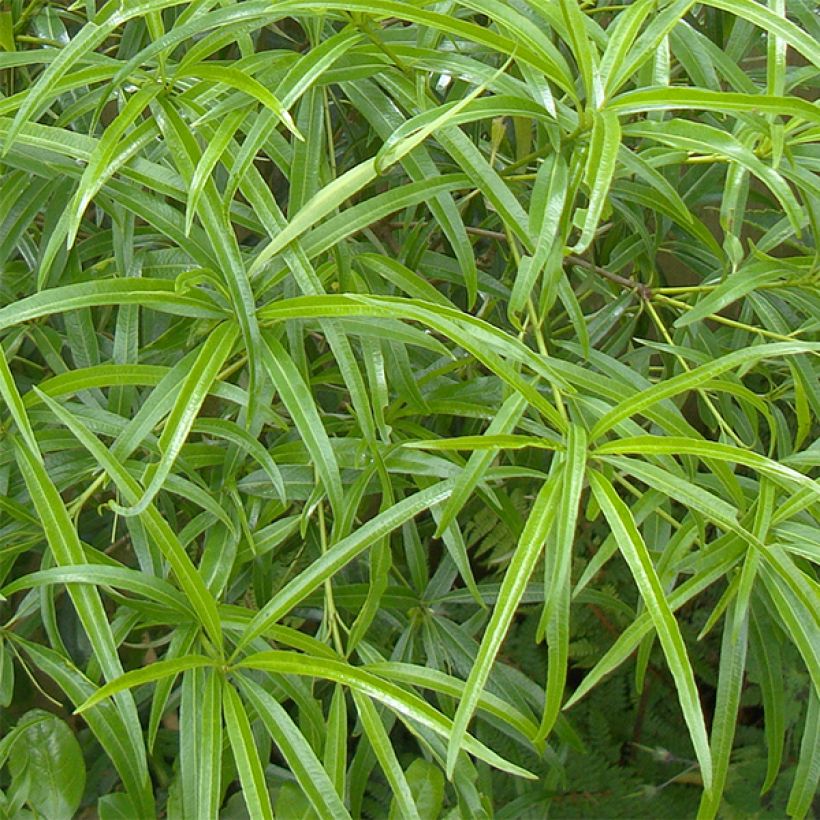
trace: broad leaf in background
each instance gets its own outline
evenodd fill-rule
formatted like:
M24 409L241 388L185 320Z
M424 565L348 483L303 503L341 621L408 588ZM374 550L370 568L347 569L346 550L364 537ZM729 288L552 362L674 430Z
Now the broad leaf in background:
M13 782L9 792L18 800L35 812L43 816L59 820L73 818L81 803L86 783L86 771L81 748L73 732L65 722L54 716L39 710L32 710L20 717L20 724L30 723L14 740L8 755L8 770ZM31 722L35 716L42 719Z

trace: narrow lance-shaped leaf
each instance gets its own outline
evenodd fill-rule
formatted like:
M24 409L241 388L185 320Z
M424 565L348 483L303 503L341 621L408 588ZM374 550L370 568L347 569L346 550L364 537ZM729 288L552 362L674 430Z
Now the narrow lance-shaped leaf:
M436 112L426 112L408 121L386 140L376 157L376 170L380 173L424 141L439 128L456 124L458 115L472 104L496 78L502 74L513 58L510 58L495 74L490 80L478 86L457 102L443 106ZM493 103L492 99L476 102L479 106Z
M576 254L584 253L592 242L607 200L607 196L616 167L621 137L621 129L617 114L609 110L595 111L584 173L584 181L589 190L587 207L579 237L572 249Z
M125 691L134 687L160 680L167 676L176 675L187 670L213 666L214 660L201 655L190 654L183 657L161 661L157 661L145 667L125 673L104 685L77 707L75 714L81 714L90 709L98 703L119 692Z
M161 458L144 493L137 503L128 508L112 503L112 509L119 514L129 516L142 514L164 484L185 441L214 380L222 368L232 349L239 332L237 325L227 322L220 325L203 343L198 356L180 388L159 440Z
M774 784L780 769L785 743L786 722L785 717L786 708L784 691L782 687L783 671L780 648L771 623L765 610L758 604L750 607L750 641L751 655L757 668L757 676L761 692L764 714L764 729L766 738L767 758L767 768L766 777L761 788L761 794L767 793Z
M448 776L452 776L458 755L480 697L491 671L493 663L508 630L544 545L545 540L555 518L557 492L562 471L544 483L533 505L513 556L503 579L497 602L483 637L453 721L453 729L448 741L447 768Z
M725 372L758 362L763 359L794 355L820 350L820 345L808 342L781 342L756 346L732 352L715 360L660 382L636 394L625 399L601 417L590 433L590 437L593 441L609 430L622 420L642 412L655 403L687 391L696 389Z
M597 53L594 45L586 30L587 20L586 15L574 0L560 0L561 14L565 23L568 37L568 43L572 50L584 87L586 95L586 104L589 109L598 109L603 101L603 90L598 72Z
M794 780L788 799L787 810L790 817L805 818L811 809L812 802L816 797L820 773L820 700L815 687L809 693L809 707L801 741L799 758Z
M172 585L160 578L155 578L127 567L82 564L55 567L26 575L3 587L3 591L7 596L23 589L52 584L84 584L100 586L109 586L139 594L164 606L175 611L183 617L193 617L193 612L188 608L188 603Z
M436 530L437 537L454 520L487 471L495 457L497 450L493 447L486 450L477 449L472 452L464 468L458 477L452 494L444 506ZM508 435L514 428L526 408L526 404L521 394L513 393L505 401L488 427L485 436L491 439L501 435Z
M225 66L202 62L184 70L183 76L192 76L213 83L224 83L256 99L275 114L292 134L298 139L304 139L296 127L291 116L272 92L257 80L238 69Z
M204 296L177 293L173 283L165 280L125 278L121 279L99 280L53 288L31 295L0 308L0 330L47 316L85 307L127 304L140 304L151 309L172 314L199 318L214 319L224 318L224 313Z
M693 455L705 460L713 459L744 465L783 483L799 486L820 496L820 486L816 482L793 469L774 460L750 451L734 446L717 442L677 436L646 436L623 437L610 442L606 442L595 449L594 455L632 453L644 455Z
M209 245L209 250L230 296L232 313L241 330L248 362L249 387L248 422L256 423L261 392L258 388L262 378L260 356L261 341L256 312L255 298L233 226L222 208L220 198L212 181L207 181L204 186L199 214ZM181 174L187 183L191 180L201 152L188 124L169 97L160 95L152 109L163 136L168 143Z
M126 789L125 793L132 803L132 810L143 816L154 816L156 812L152 787L148 772L137 749L129 741L126 725L113 703L102 703L85 714L84 721L113 763ZM74 705L82 703L95 689L94 685L69 661L55 651L15 635L14 642L40 671L57 683Z
M179 720L180 726L179 735L178 780L184 814L190 816L199 816L200 812L199 803L201 783L199 761L202 744L201 731L202 727L200 706L202 698L203 670L200 666L183 671L179 697ZM221 701L219 716L221 722Z
M14 454L39 517L55 562L64 565L84 564L83 548L64 503L47 472L39 452L36 457L25 444L13 441ZM116 642L97 589L82 585L69 585L68 591L100 668L108 681L118 679L123 669L118 655ZM117 698L116 704L127 732L130 747L140 769L147 771L144 745L135 703L130 694L124 694Z
M234 669L255 669L283 674L322 678L342 684L386 705L402 720L410 725L417 724L444 738L451 737L452 721L421 697L385 679L379 677L362 668L343 661L278 650L272 650L252 654L235 664ZM505 772L528 778L534 777L528 771L498 755L471 735L465 734L462 739L463 748L480 759Z
M620 499L611 483L597 471L591 470L589 476L593 492L616 539L620 550L629 567L655 628L677 688L678 697L700 767L705 789L709 791L712 785L712 759L701 706L692 668L679 627L670 608L645 544L625 503Z
M224 679L219 671L212 669L206 672L203 697L199 714L200 728L200 745L198 759L198 808L202 816L212 817L218 814L222 792L222 768L223 724L221 712L221 706L224 683Z
M30 452L37 458L41 458L39 448L23 401L10 370L4 350L0 344L0 395L8 408L14 421Z
M376 708L367 697L354 691L353 698L363 727L375 755L389 784L402 816L407 820L421 820L403 770Z
M249 814L253 818L261 818L261 820L273 820L273 814L262 765L246 711L238 694L231 684L223 687L223 710L228 737L239 774L243 797Z
M323 759L323 767L331 781L338 795L343 798L345 794L345 785L347 766L347 707L344 688L340 685L336 685L334 689L329 712Z
M132 126L148 105L162 90L162 85L155 83L147 83L129 98L115 119L106 129L90 158L78 186L72 205L72 211L67 229L66 241L70 246L76 237L82 217L94 197L103 186L111 174L111 163L120 142L128 128ZM133 139L132 133L128 139Z
M705 5L726 11L748 21L781 38L816 66L820 66L820 47L811 35L789 20L780 17L765 6L753 0L709 0Z
M242 109L231 113L223 120L210 140L197 165L191 181L189 195L186 202L185 225L185 233L189 234L205 184L221 158L240 125L247 115L246 111Z
M331 547L326 553L287 584L263 606L248 624L237 644L236 652L238 652L263 633L294 606L355 557L381 538L431 506L444 500L451 494L453 483L451 479L436 484L398 502Z
M699 820L704 820L715 817L718 812L728 773L737 720L745 669L748 640L748 611L742 612L737 605L731 606L724 629L721 649L715 713L711 730L711 748L714 764L714 787L703 794L698 813ZM738 617L742 623L734 623Z
M61 49L59 55L40 76L37 84L32 91L28 93L24 102L19 109L3 143L2 154L7 154L23 126L51 96L53 87L83 55L92 51L117 27L111 20L100 26L89 21L65 48Z
M236 677L240 688L254 708L271 737L284 757L300 786L319 816L342 820L350 816L325 770L302 732L281 704L259 685L243 674Z
M168 524L159 514L153 506L149 505L141 516L147 529L170 564L195 613L216 646L221 650L222 640L221 622L215 602L190 559ZM75 416L49 397L41 393L41 397L55 415L94 457L128 499L137 500L141 491L140 486L111 453Z
M783 116L797 117L816 124L820 121L820 113L814 105L797 97L737 93L707 89L664 86L638 89L620 94L611 101L607 107L622 116L643 112L660 110L693 109L713 111L724 113L735 112L766 112Z
M560 229L569 188L568 167L560 153L545 161L538 170L533 191L529 217L529 228L536 240L534 254L530 257L523 257L511 293L507 309L508 317L516 326L520 326L517 314L524 310L527 300L531 298L533 288L542 270L554 256L563 254L563 240ZM543 287L548 288L552 283L548 280Z
M587 432L575 423L569 428L564 466L561 475L561 490L555 513L554 536L547 546L549 575L545 584L545 603L541 623L545 625L548 644L548 664L545 706L538 739L545 738L551 730L560 713L566 680L569 657L571 573L576 524L585 477L587 454Z
M342 487L338 464L312 394L294 363L281 343L272 336L268 334L263 347L263 361L280 396L304 442L326 491L332 508L337 515L341 513Z
M693 123L681 118L660 123L646 122L628 126L627 131L630 136L646 137L683 150L698 152L708 156L714 154L725 156L759 178L770 190L788 217L795 232L801 231L805 216L793 192L780 173L759 159L756 154L731 134L703 123Z

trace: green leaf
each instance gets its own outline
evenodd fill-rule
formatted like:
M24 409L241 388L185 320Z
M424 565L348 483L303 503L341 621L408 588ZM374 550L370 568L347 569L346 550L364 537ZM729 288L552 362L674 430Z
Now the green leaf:
M239 775L244 800L250 817L273 820L273 813L260 758L247 714L240 698L233 686L227 684L223 689L223 712L229 740Z
M9 756L9 772L13 781L28 780L25 801L35 812L56 820L71 819L79 807L85 790L86 770L81 748L73 732L62 720L41 710L31 710L20 717L20 724L30 723L16 739Z
M607 196L616 167L621 137L621 129L617 114L609 110L594 112L592 128L584 172L584 182L588 189L588 201L580 235L571 249L574 253L580 254L587 250L592 242L607 200Z
M452 676L429 668L422 668L409 664L394 662L369 663L367 668L379 676L435 691L461 701L465 683ZM534 740L537 732L537 726L530 718L506 701L490 692L484 691L480 696L477 709L508 725L522 736Z
M761 794L768 792L772 787L779 772L785 743L785 694L782 686L783 672L781 653L778 644L772 641L775 634L767 616L762 614L760 608L753 605L751 609L750 632L750 644L753 658L758 669L757 678L761 691L764 713L764 723L767 751L767 767L766 778L761 789Z
M341 512L342 496L342 487L338 464L311 392L286 350L276 339L268 334L263 351L263 361L272 381L300 434L320 476L332 508L337 515Z
M202 195L205 185L217 164L222 158L230 142L234 137L237 130L247 115L246 110L239 110L231 113L222 121L213 137L209 142L196 167L191 181L189 195L186 202L185 225L185 232L189 235L198 203Z
M706 791L711 791L713 776L712 760L701 706L692 668L679 627L670 608L643 539L638 531L628 508L618 496L610 482L596 471L590 471L589 476L592 489L618 544L620 550L629 567L654 626L676 685L678 696L698 762Z
M729 305L737 301L760 286L777 281L783 275L782 271L767 262L758 266L752 265L742 267L733 274L725 279L701 300L688 312L675 321L675 327L686 327L717 313Z
M322 764L324 769L331 781L335 790L339 797L344 798L346 792L345 785L347 765L347 708L343 686L337 685L334 689L327 724L327 730Z
M442 481L404 499L373 518L357 530L332 546L325 554L288 583L262 607L249 623L237 644L237 652L262 634L292 608L356 556L383 537L423 511L447 498L452 490L452 481Z
M599 445L592 454L596 456L627 453L643 455L694 455L707 462L712 459L738 464L754 469L780 483L797 486L820 496L820 485L806 476L780 463L759 454L730 445L720 443L677 436L627 436L626 437Z
M75 714L81 714L112 695L144 684L158 681L167 676L176 675L186 670L213 666L213 660L200 655L185 655L187 656L164 661L158 661L146 667L128 672L101 687L75 710Z
M84 26L65 48L61 49L59 53L40 76L37 83L27 95L6 135L3 147L3 154L7 154L24 124L40 110L53 95L53 89L59 80L86 54L94 50L119 24L118 20L109 18L102 26L90 21Z
M27 682L58 711L92 704L68 724L92 776L72 814L131 817L294 816L508 817L559 812L562 795L574 794L572 811L594 814L595 775L572 760L590 751L621 778L605 785L607 805L638 805L647 755L703 770L661 778L644 812L662 813L677 789L705 818L733 811L810 815L817 778L817 656L817 385L818 107L814 101L820 30L809 3L780 0L643 0L604 7L570 1L262 0L44 3L0 2L0 603L0 703L11 717L0 745L0 764L29 728ZM637 730L680 741L671 754L596 742L635 734L619 698L634 682L643 694ZM37 775L4 771L0 814L50 816L26 802ZM692 672L717 695L706 736ZM761 725L735 727L756 695L764 713ZM740 787L751 766L766 797Z
M422 820L437 820L441 813L445 795L445 779L440 769L432 763L418 757L408 767L405 773L407 782L413 797L417 812ZM395 817L394 804L391 804L390 820Z
M608 103L607 108L621 116L651 111L666 110L695 109L725 113L768 113L776 115L797 117L816 124L820 123L820 113L814 105L800 98L757 94L747 94L705 89L663 86L663 87L637 89L620 94Z
M326 658L312 657L290 652L272 650L253 654L234 664L236 669L256 669L285 674L323 678L342 684L386 705L403 721L411 725L416 724L446 738L450 737L452 732L452 722L423 699L386 680L378 677L362 668L347 663ZM470 735L465 734L461 741L463 748L480 759L503 771L523 777L533 778L529 772L501 757Z
M173 407L166 421L162 434L159 439L159 448L162 455L142 496L137 503L129 507L112 504L112 508L119 514L127 516L138 515L145 511L168 477L214 380L230 354L238 335L238 328L231 323L223 323L213 332L202 345L196 360L180 387Z
M62 499L47 472L38 451L36 455L24 444L13 440L14 455L40 520L54 560L59 566L84 564L83 548ZM83 628L94 651L95 659L109 682L116 679L122 674L122 666L118 655L116 642L97 590L82 585L77 587L69 586L68 591ZM145 754L138 717L133 699L129 694L117 698L117 707L127 728L129 742L141 768L145 769Z
M14 695L15 676L14 672L13 657L10 648L5 641L0 641L0 706L7 708L10 704Z
M375 161L371 158L336 178L313 197L293 216L285 228L267 245L259 253L249 271L251 279L257 275L269 261L349 198L357 193L366 185L375 179L378 174L375 165Z
M548 644L548 665L544 712L538 738L543 740L551 730L560 713L564 692L569 659L571 579L572 558L581 494L584 486L587 457L587 434L582 427L572 423L569 429L564 466L560 474L561 489L555 512L555 536L548 548L545 578L545 604L541 622L545 627Z
M142 520L161 552L166 556L181 586L198 618L208 632L215 645L221 648L222 638L221 623L215 602L197 571L168 524L150 504L141 516ZM74 416L44 394L39 395L58 419L63 422L84 447L91 453L100 465L128 498L136 500L141 492L139 485L93 434Z
M21 590L51 584L84 584L115 587L125 591L134 592L175 611L183 617L193 617L193 613L184 597L170 584L165 581L125 567L82 564L76 566L66 565L28 574L3 587L4 595L10 595Z
M652 5L647 9L641 4L636 4L632 15L624 15L628 18L622 25L611 31L607 50L602 60L602 74L606 79L607 94L611 94L616 91L647 62L656 56L661 45L672 30L677 27L693 5L692 0L675 0L657 12ZM650 21L640 36L636 36L645 16L655 11Z
M766 30L781 38L816 66L820 65L820 48L815 40L799 27L790 21L776 15L765 6L751 0L709 0L708 5L714 8L725 10Z
M507 309L508 316L514 324L519 324L516 315L523 311L537 278L557 250L563 253L563 238L560 233L563 214L569 186L568 167L560 153L553 158L545 160L539 168L533 190L529 219L530 232L537 238L533 256L523 258L514 282Z
M112 703L100 703L97 707L85 713L84 720L114 765L125 786L132 805L138 807L138 814L146 816L154 816L156 812L151 784L146 767L138 748L128 741L127 725ZM77 705L89 697L94 691L94 685L68 661L55 651L15 636L14 642L40 671L56 682L67 695L73 704Z
M480 447L473 450L464 468L457 478L452 493L446 502L437 525L436 535L440 535L443 531L456 517L476 488L496 456L496 449L492 448L484 449ZM487 429L485 435L494 438L501 435L508 435L514 429L525 409L525 403L521 394L513 393L501 405Z
M476 708L498 652L505 637L544 545L547 536L557 514L558 479L554 477L544 483L533 505L511 561L503 579L499 595L483 637L455 715L452 732L448 740L447 767L448 776L452 775L458 754L464 743L469 723Z
M760 540L738 522L738 509L719 497L674 473L641 460L610 456L606 458L607 462L620 468L642 481L649 481L655 489L695 510L701 512L725 530L735 532L751 544L760 547Z
M397 297L351 296L327 296L300 297L267 305L260 313L260 319L275 320L327 316L363 316L414 319L451 338L521 394L549 420L560 431L566 427L565 421L555 408L529 383L497 357L495 351L499 350L516 361L526 362L534 371L559 387L568 388L565 380L556 373L551 362L537 356L527 347L488 323L466 314L436 306Z
M491 79L477 87L455 103L449 103L432 110L426 111L406 121L386 140L376 157L376 169L381 175L391 165L420 145L437 130L480 119L516 114L543 115L543 111L539 107L520 100L496 97L477 99L491 82L503 73L506 65L501 67Z
M631 136L646 137L671 146L708 155L717 154L737 163L759 179L768 187L788 217L795 232L801 232L804 218L801 208L791 189L780 174L762 161L737 138L719 129L700 123L696 124L680 119L655 123L645 122L638 125L630 125L626 132Z
M240 688L254 708L289 766L302 790L319 816L337 819L350 817L328 775L303 734L284 708L263 688L242 674L237 677Z
M39 448L23 402L9 367L5 353L0 344L0 395L8 408L14 421L30 452L39 456Z
M222 795L222 769L223 725L221 714L221 706L224 686L224 679L217 670L211 669L206 674L203 698L199 715L199 725L198 780L198 794L197 807L202 816L213 816L218 814Z
M390 786L400 816L408 820L421 820L413 795L378 712L368 698L353 691L352 695L363 727L371 747Z
M97 802L97 810L100 820L131 820L134 816L135 811L133 804L126 794L119 792L103 795Z
M83 216L90 203L106 182L116 171L121 161L115 162L116 154L123 149L123 138L128 130L151 102L162 90L162 85L155 83L147 83L131 96L108 127L92 153L81 178L72 205L72 212L66 230L65 238L68 245L72 245L75 239ZM124 141L134 143L134 131ZM54 237L49 241L54 242Z
M736 368L742 368L768 358L794 355L818 350L818 345L812 343L786 342L765 344L731 352L717 359L662 381L625 399L601 417L590 432L590 439L594 441L621 421L638 414L660 401L700 387L723 373Z
M13 19L11 11L2 11L0 14L0 49L9 52L15 51L15 42L13 26Z
M437 451L464 451L478 452L489 450L495 452L499 450L517 450L531 447L536 449L557 450L563 449L563 445L559 442L554 442L532 436L528 436L509 434L496 434L488 432L479 436L456 436L443 439L432 439L402 442L402 446L413 449L417 449Z
M799 818L807 816L817 792L818 782L820 778L820 722L820 701L815 688L809 694L809 707L800 748L799 760L788 802L787 811L790 817Z
M173 284L163 280L137 279L123 279L101 280L49 289L24 298L0 309L0 329L4 329L43 317L85 307L126 304L140 304L155 310L190 317L218 319L224 316L208 299L188 294L177 294Z
M259 441L234 422L226 419L204 418L198 418L191 427L191 432L199 433L223 439L232 443L245 450L257 461L271 481L282 501L286 503L286 491L281 472L270 454Z
M193 66L185 67L176 79L187 77L195 77L210 83L219 83L227 85L257 100L274 114L297 139L304 139L295 124L291 116L274 94L261 83L246 73L235 68L207 63L200 62Z
M714 784L711 790L704 792L698 812L698 818L709 818L717 816L728 774L745 671L748 630L748 613L740 612L738 606L732 606L728 615L721 646L715 715L711 730L711 750L714 763ZM742 618L741 623L736 623L736 618Z

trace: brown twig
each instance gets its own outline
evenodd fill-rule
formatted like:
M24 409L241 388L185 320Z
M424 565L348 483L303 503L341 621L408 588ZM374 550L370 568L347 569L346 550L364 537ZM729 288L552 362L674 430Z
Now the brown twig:
M650 300L653 294L651 289L648 285L612 272L581 257L571 254L564 257L565 261L594 272L626 289L634 291L644 300ZM502 232L470 226L465 226L466 233L477 236L507 242L508 238L506 234ZM405 227L404 223L390 222L388 226L392 228Z
M636 291L642 299L647 300L652 299L652 292L649 286L635 280L621 276L578 256L572 255L568 255L564 259L572 264L574 264L592 271L625 288Z
M632 279L621 276L578 256L570 254L565 257L565 261L592 271L617 284L627 289L636 291L642 299L647 300L653 296L651 290L647 285ZM502 232L467 226L466 233L507 242L507 236Z

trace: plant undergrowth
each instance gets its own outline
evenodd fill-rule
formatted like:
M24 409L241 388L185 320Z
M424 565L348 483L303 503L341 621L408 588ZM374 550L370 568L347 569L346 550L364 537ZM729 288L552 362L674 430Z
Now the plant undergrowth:
M5 817L280 818L803 817L811 813L820 767L818 624L818 255L818 22L809 4L792 0L638 0L622 6L572 0L194 0L111 0L104 4L6 0L0 6L0 623L0 811Z

